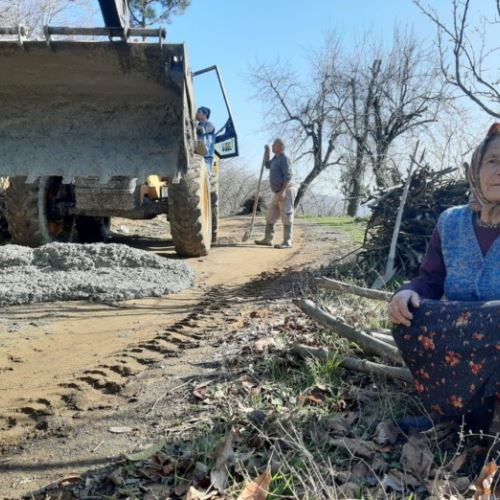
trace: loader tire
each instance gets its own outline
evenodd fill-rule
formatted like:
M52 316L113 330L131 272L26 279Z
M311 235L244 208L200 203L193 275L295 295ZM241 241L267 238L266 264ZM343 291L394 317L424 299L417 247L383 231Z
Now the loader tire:
M5 190L0 190L0 242L8 241L10 238L10 234L8 228L8 224L5 215L5 201L6 195Z
M94 243L106 241L109 237L111 219L108 217L77 216L75 219L75 229L77 237L79 243Z
M8 189L6 191L6 209L5 214L13 243L28 246L35 247L52 242L67 242L72 240L74 235L74 216L69 215L61 217L50 217L48 209L49 205L56 196L71 201L73 195L71 186L62 184L62 177L40 177L35 183L29 184L25 182L26 177L11 177Z
M219 214L219 192L218 177L218 173L211 174L210 185L211 190L210 193L211 208L212 220L212 233L211 240L212 244L216 242L218 236Z
M179 255L189 257L197 257L207 255L211 245L212 229L212 223L209 174L204 158L198 155L194 155L191 166L178 184L170 184L168 196L168 215L172 237L175 249Z

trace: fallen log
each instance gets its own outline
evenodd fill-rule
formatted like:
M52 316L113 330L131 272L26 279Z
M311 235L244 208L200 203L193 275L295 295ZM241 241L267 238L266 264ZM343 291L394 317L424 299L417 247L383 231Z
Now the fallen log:
M409 383L413 382L413 378L409 369L404 367L393 367L357 358L349 357L344 357L340 362L340 366L350 370L359 371L373 375L386 377L401 380ZM305 358L313 358L323 361L337 357L339 354L326 348L316 348L305 345L296 345L291 348L290 353L298 357Z
M338 291L376 300L386 301L390 301L393 294L388 292L367 288L324 277L316 278L313 280L319 287Z
M369 332L371 336L379 340L395 347L396 347L396 344L392 335L390 335L378 332Z
M333 331L339 335L347 339L360 345L366 351L372 353L396 363L404 363L397 348L374 337L335 318L317 306L311 300L297 300L293 301L304 313Z

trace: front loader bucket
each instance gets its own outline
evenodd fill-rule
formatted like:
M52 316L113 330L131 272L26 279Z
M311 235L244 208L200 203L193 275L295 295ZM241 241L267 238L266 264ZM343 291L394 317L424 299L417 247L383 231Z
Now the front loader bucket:
M137 177L142 180L149 175L159 175L171 178L177 174L179 166L186 169L188 159L187 148L194 116L190 82L188 77L185 49L183 45L110 42L55 42L50 45L40 42L27 42L21 47L11 42L0 42L0 176L28 176L28 183L40 176L62 176L67 183L78 177L97 177L103 183L115 176Z

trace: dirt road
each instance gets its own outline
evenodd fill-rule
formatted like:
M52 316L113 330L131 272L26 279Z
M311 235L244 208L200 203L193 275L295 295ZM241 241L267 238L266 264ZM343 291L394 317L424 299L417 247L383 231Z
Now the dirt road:
M325 249L334 239L342 247L342 237L331 230L317 227L314 239L308 227L297 227L294 250L281 251L239 243L246 227L247 219L225 219L222 225L220 242L207 257L187 261L198 274L197 287L173 296L116 304L76 303L57 303L4 308L0 324L0 472L0 498L14 498L65 473L101 463L118 454L146 444L150 438L150 430L139 431L145 421L143 405L155 405L167 387L188 376L192 377L211 368L203 365L224 339L224 332L229 328L236 328L243 317L246 303L254 301L259 292L254 284L284 269L297 269L326 258ZM145 224L119 220L115 222L115 241L150 250L171 258L176 258L163 222L155 220ZM126 433L110 433L110 428L124 425L136 430L133 439ZM247 291L253 285L251 297Z

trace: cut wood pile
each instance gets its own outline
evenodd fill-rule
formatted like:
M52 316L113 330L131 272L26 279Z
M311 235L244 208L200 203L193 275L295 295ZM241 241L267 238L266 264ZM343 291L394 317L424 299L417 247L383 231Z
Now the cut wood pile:
M405 205L396 249L395 264L396 273L403 278L410 278L418 273L419 266L423 258L434 227L440 214L449 207L468 203L468 184L466 179L456 179L456 169L447 169L436 172L431 170L427 165L417 169L412 175L408 197ZM371 197L367 204L372 213L368 222L362 249L357 257L357 263L364 271L382 275L385 267L393 233L398 209L405 184L401 184L390 188L384 192Z

